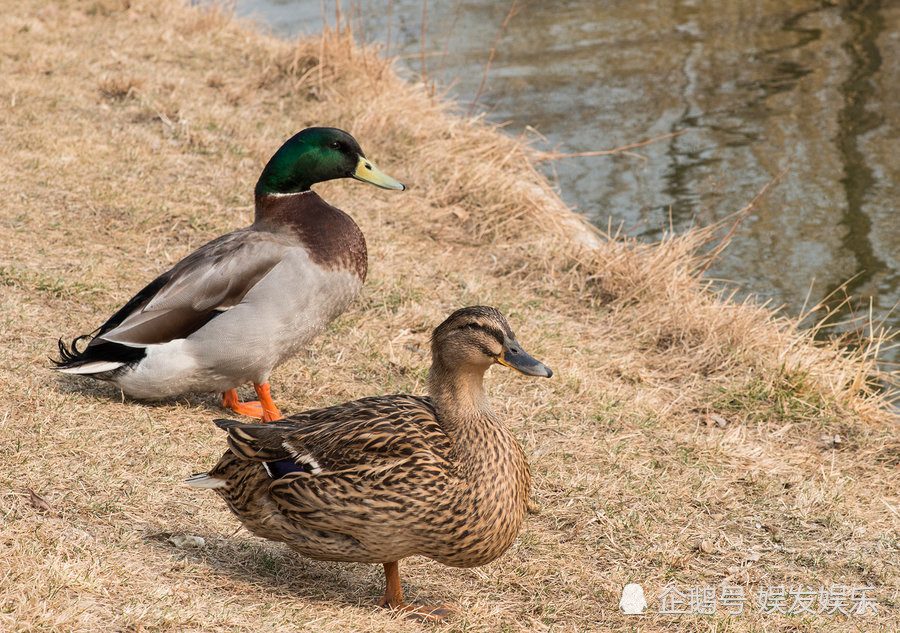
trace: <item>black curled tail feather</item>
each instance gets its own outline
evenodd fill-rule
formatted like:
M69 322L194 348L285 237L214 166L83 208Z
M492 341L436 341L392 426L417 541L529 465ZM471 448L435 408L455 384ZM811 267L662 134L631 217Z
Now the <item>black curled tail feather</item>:
M51 359L51 361L57 368L70 366L84 360L84 354L86 349L79 351L78 346L79 342L86 339L90 342L94 337L90 334L86 334L75 337L69 345L64 342L62 338L58 339L59 360Z
M133 347L118 343L96 338L95 333L77 336L68 346L62 339L58 339L59 360L51 359L56 369L76 368L94 362L116 362L125 365L131 365L138 362L147 355L144 347ZM79 350L79 343L86 338L90 341L84 348Z
M70 368L96 361L109 361L127 364L135 363L144 357L146 353L143 347L134 347L97 338L117 327L132 314L141 310L171 278L170 270L149 283L103 324L91 333L78 336L68 346L60 337L58 344L60 360L51 359L56 368ZM86 338L88 343L83 350L78 350L78 344ZM212 318L219 313L214 313L207 318Z

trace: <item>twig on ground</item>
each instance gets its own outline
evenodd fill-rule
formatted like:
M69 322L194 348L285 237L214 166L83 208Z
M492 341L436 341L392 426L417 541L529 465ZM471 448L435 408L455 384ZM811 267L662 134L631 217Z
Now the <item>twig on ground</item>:
M745 207L738 212L736 217L729 230L712 252L708 257L704 265L697 271L701 275L709 269L717 258L726 247L737 229L751 212L756 209L759 203L773 185L782 178L789 168L785 167L768 182L764 186Z
M647 145L662 140L680 135L686 132L687 128L674 132L662 135L640 142L631 144L608 150L591 151L571 153L557 153L554 151L548 152L535 159L535 163L538 164L544 161L571 158L602 156L626 152L629 150Z
M423 0L422 9L421 41L421 75L423 84L427 86L426 52L426 44L427 16L427 0Z
M514 0L501 26L496 39L492 48L477 92L472 102L466 116L471 117L478 101L483 92L492 61L496 53L497 48L507 26L510 21L517 11L518 0Z

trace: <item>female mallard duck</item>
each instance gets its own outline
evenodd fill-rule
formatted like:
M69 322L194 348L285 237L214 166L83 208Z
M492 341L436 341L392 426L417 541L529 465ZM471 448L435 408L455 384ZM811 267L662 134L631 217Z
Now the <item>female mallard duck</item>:
M297 352L347 308L360 289L367 273L367 251L363 234L353 220L309 189L315 183L349 176L388 189L404 189L404 185L375 168L350 134L334 128L307 128L287 141L267 163L255 188L255 219L252 225L220 237L197 249L140 291L92 334L77 337L69 348L60 338L57 370L112 382L132 397L153 399L189 392L223 391L223 407L268 421L282 417L270 394L268 379L272 370ZM260 402L240 403L234 387L252 381ZM77 344L86 337L91 340L82 351Z
M502 421L491 411L483 389L483 373L495 362L534 376L551 377L551 370L524 352L503 316L494 308L477 306L457 310L432 333L432 363L427 382L429 397L402 395L372 397L294 415L274 424L262 425L220 420L216 423L228 432L230 449L210 472L189 478L190 486L216 489L246 528L258 536L283 542L310 559L383 563L386 577L386 593L379 604L425 619L441 619L446 609L408 606L403 601L397 562L407 556L422 555L455 567L481 566L497 558L511 545L521 526L528 504L530 475L524 451Z

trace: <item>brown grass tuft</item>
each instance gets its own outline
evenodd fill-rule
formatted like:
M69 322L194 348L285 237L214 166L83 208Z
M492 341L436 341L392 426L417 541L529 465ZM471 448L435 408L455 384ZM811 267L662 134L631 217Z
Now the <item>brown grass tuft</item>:
M143 81L134 77L118 75L106 75L100 78L98 85L99 90L104 98L112 100L122 100L127 98L134 97L143 84Z
M556 371L553 381L536 382L493 369L488 375L494 408L506 417L531 458L537 507L513 548L496 563L474 570L447 569L423 559L410 559L401 566L410 599L454 605L460 614L445 630L893 631L900 616L900 440L897 417L872 381L887 380L872 358L888 337L871 327L853 352L815 341L796 318L717 292L698 274L728 227L708 227L647 245L594 231L568 210L533 165L543 156L528 138L513 138L480 118L466 118L423 86L399 76L375 48L360 48L345 28L296 42L279 41L240 23L222 8L191 8L177 1L51 3L7 0L0 12L0 177L5 195L0 203L0 316L4 334L0 359L0 629L69 631L422 630L372 607L382 587L376 566L313 563L240 530L216 496L182 486L182 479L213 464L226 444L209 420L222 414L215 395L191 395L160 403L125 402L113 388L54 374L47 365L57 338L91 330L147 281L205 241L251 221L252 188L266 159L285 139L308 124L335 125L351 131L378 166L411 186L403 195L347 181L325 183L316 190L357 219L370 243L370 276L362 297L306 354L282 366L272 378L276 398L287 411L379 393L423 390L429 330L456 306L485 302L503 309L526 348ZM658 615L658 594L671 581L681 588L735 583L751 593L770 585L874 586L878 616L766 616L749 603L740 617ZM643 584L653 613L637 618L618 615L618 596L629 580ZM170 535L202 535L202 549L178 549Z

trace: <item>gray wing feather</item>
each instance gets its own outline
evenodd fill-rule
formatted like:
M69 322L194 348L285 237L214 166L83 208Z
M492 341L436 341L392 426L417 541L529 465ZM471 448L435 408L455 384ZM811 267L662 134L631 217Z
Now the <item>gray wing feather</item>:
M168 280L148 301L138 306L117 326L101 335L103 339L127 345L146 345L163 343L188 336L210 320L217 313L237 305L251 289L281 261L291 244L277 235L244 229L221 237L205 245L182 260L167 273Z

